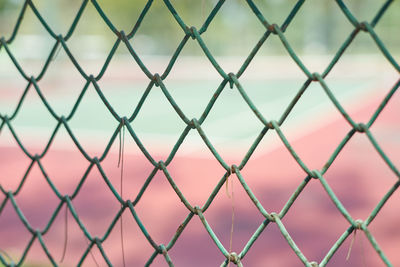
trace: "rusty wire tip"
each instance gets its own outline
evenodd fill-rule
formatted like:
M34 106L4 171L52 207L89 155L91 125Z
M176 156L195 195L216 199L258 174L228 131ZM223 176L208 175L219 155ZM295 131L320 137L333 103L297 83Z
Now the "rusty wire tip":
M367 132L368 128L364 123L360 123L356 125L355 130L358 132L363 133Z
M230 252L228 256L228 261L233 262L231 263L237 264L240 260L240 258L238 256L236 252Z
M364 221L361 219L357 219L355 222L355 226L353 226L355 229L362 230L363 225Z
M279 214L275 213L276 212L271 212L267 218L270 222L276 222L276 218L280 219L279 218Z
M235 174L236 172L237 166L234 164L233 164L230 169L230 174Z
M122 30L120 31L116 31L115 34L117 35L118 39L122 40L126 39L126 36L124 31Z
M368 32L368 30L367 26L368 22L366 21L362 21L364 22L359 23L357 27L359 30L366 32Z
M192 34L192 39L195 39L196 38L196 34L198 34L197 28L195 26L191 26L190 28L191 36Z
M198 206L196 206L194 207L192 212L197 215L200 213L202 213L202 209Z
M279 29L279 26L278 25L274 23L275 24L270 24L267 28L271 33L276 34L277 34L277 29Z
M311 178L315 179L319 179L320 175L321 175L319 170L312 170L309 175L310 175Z
M321 76L319 73L315 72L311 74L313 75L310 77L312 81L318 81L323 78Z

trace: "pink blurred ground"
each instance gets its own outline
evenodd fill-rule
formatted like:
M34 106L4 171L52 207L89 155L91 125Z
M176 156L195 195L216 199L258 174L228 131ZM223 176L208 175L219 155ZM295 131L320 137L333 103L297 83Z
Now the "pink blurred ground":
M346 146L325 175L327 181L354 219L365 219L384 195L398 179L390 170L373 148L365 135L356 134ZM337 210L317 180L312 180L304 190L282 221L298 246L309 260L320 262L338 238L350 226ZM257 150L242 172L250 187L268 212L279 212L296 188L305 177L304 173L283 146L264 155ZM138 215L157 244L167 244L188 212L168 183L164 175L159 171L136 207ZM210 153L208 157L182 157L179 152L167 169L193 207L204 203L224 172ZM82 221L93 236L102 236L120 207L99 174L98 170L94 168L73 203ZM195 216L169 253L175 266L218 266L224 259L221 253L208 235L199 218ZM37 165L35 165L16 201L33 228L43 229L59 202L41 174ZM290 142L310 169L320 169L351 127L338 115L338 119L327 126L300 139ZM244 266L303 266L279 231L275 224L270 224L260 236L243 260ZM376 240L394 266L400 266L400 230L398 226L400 222L400 195L398 189L389 200L369 227ZM59 151L51 149L42 162L48 174L62 194L71 194L89 163L76 151ZM399 124L400 96L396 94L371 129L378 142L396 166L400 167L400 128ZM234 182L235 214L233 251L241 251L263 219L235 178ZM18 218L9 201L0 217L0 247L17 261L31 236ZM361 231L356 237L350 259L345 260L351 239L347 239L331 260L328 266L385 266ZM124 229L127 266L143 266L153 251L130 214L126 212L124 216ZM223 187L204 215L224 246L228 248L231 223L231 203ZM2 187L14 191L29 163L19 148L3 148L0 157L0 176ZM152 168L144 156L127 153L125 157L125 197L134 198ZM75 266L87 245L80 229L69 214L68 245L64 266ZM44 238L46 245L57 261L61 256L64 237L64 208ZM120 230L118 223L104 244L105 252L116 267L121 265ZM103 168L115 187L119 188L118 154L115 147L102 164ZM380 101L380 96L362 110L350 112L356 122L366 122ZM46 264L46 256L36 240L27 257L26 262ZM228 164L239 164L244 151L240 151L228 160ZM106 266L97 248L92 251L100 266ZM268 145L268 140L277 138L276 133L270 131L261 145ZM159 255L152 266L166 266L164 259ZM88 256L83 266L94 266L92 259ZM165 160L166 155L158 155L155 160ZM1 194L0 201L5 198Z

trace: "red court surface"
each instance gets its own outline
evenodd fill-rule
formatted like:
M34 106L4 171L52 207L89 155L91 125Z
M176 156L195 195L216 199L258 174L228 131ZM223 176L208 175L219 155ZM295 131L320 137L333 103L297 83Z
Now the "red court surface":
M347 144L324 176L336 195L354 219L365 219L385 194L399 180L382 159L364 134L356 133ZM335 242L349 226L326 193L318 180L312 180L300 195L282 221L299 248L310 261L320 262ZM285 147L281 146L267 153L257 150L241 173L248 184L268 212L279 212L306 175L294 160ZM159 171L136 207L137 213L148 231L157 244L167 244L188 213L163 174ZM180 150L168 167L169 172L185 196L192 205L202 206L224 173L223 169L204 145L204 153L200 156L182 156ZM93 168L79 193L72 202L81 220L93 236L102 236L117 212L119 205L101 177L97 169ZM206 231L199 218L195 215L169 253L175 266L219 266L225 259ZM299 139L289 141L301 158L310 169L321 169L350 128L338 113L337 120ZM43 229L59 202L35 164L16 200L23 213L33 228ZM276 225L272 223L267 227L242 260L243 266L303 266L289 246ZM400 265L399 248L400 244L400 193L397 189L368 228L394 267ZM60 151L51 149L41 162L47 173L62 194L71 194L89 164L77 150ZM384 151L396 166L400 167L400 96L397 92L371 128L372 133ZM232 250L239 253L264 219L244 191L236 177L232 176L234 180L234 204L235 214ZM0 217L0 248L17 261L32 235L24 228L9 200ZM357 232L350 258L345 261L353 235L348 238L333 257L327 266L385 266L363 233ZM131 214L127 211L123 214L126 266L143 266L154 250L140 231ZM15 190L30 162L18 147L2 147L0 155L0 176L2 186L7 190ZM205 214L206 219L224 246L228 249L231 224L231 202L223 186ZM142 154L126 152L124 159L124 197L133 200L153 168ZM81 230L69 214L68 240L67 253L62 266L75 266L82 255L87 244ZM61 257L64 240L64 207L43 239L57 262ZM117 223L107 240L103 243L105 252L115 266L121 266L120 227ZM120 170L117 166L118 158L118 147L116 142L107 158L102 163L102 167L115 187L119 188ZM381 100L380 95L362 110L348 110L356 122L366 122ZM26 262L50 265L37 239L26 257ZM245 150L226 157L223 151L219 151L229 164L239 164ZM275 132L270 131L259 146L268 146L268 142L278 138ZM93 248L93 254L100 266L106 266L97 248ZM152 266L167 266L163 256L158 256ZM84 262L83 266L95 266L90 254ZM166 155L153 156L157 160L165 160ZM5 198L1 193L0 202Z

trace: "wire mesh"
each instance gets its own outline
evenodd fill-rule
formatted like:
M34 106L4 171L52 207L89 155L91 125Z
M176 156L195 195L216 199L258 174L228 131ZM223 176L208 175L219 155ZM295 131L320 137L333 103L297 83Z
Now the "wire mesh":
M358 230L363 232L385 265L392 266L368 228L387 201L400 185L398 178L365 220L355 220L345 208L328 183L324 176L336 158L352 137L357 133L365 134L389 169L400 179L400 172L381 148L371 132L370 128L400 86L400 79L394 84L368 121L364 123L358 123L348 114L329 87L325 80L352 42L362 32L370 36L390 64L399 73L400 67L373 29L391 5L391 0L385 2L370 21L359 22L341 0L336 0L337 5L354 28L351 33L340 47L326 68L320 73L310 71L299 58L284 33L303 5L304 0L297 1L281 26L268 21L252 0L246 0L248 6L266 30L236 73L227 73L220 65L209 49L202 36L212 24L213 20L226 1L220 0L216 3L200 29L188 26L169 0L163 2L185 35L171 58L164 72L160 74L151 72L128 41L134 40L143 20L153 4L152 0L147 1L138 19L128 34L117 29L96 0L84 0L66 34L62 35L55 32L40 13L31 0L25 0L12 33L8 38L1 36L0 43L0 51L8 55L27 85L12 114L0 114L0 133L7 127L22 151L31 162L16 190L11 191L0 184L1 193L5 197L0 206L0 216L7 203L11 203L19 218L31 235L20 259L16 263L0 252L0 262L6 266L17 266L22 265L34 241L38 240L52 265L58 265L42 238L52 226L62 207L66 206L87 239L87 247L80 259L78 265L82 264L96 245L108 266L113 265L102 245L116 225L123 213L130 213L154 251L145 265L151 265L156 257L163 257L168 265L173 266L173 262L168 253L192 219L198 216L209 236L225 259L221 266L226 266L231 262L242 267L241 261L270 224L275 223L293 251L305 266L325 266L352 232ZM321 170L310 170L296 152L281 129L286 119L311 83L319 83L332 103L351 127ZM268 38L278 38L287 52L304 74L304 83L278 120L268 120L266 114L262 114L253 102L240 82L240 78ZM303 190L314 179L321 184L336 207L348 223L348 227L332 246L320 263L309 261L291 237L282 220ZM279 212L268 212L259 201L241 173L257 147L267 132L275 132L290 153L304 172L305 177L283 207ZM263 128L239 164L230 166L219 154L203 130L202 126L222 91L227 88L237 90L261 124ZM163 81L167 78L182 50L191 38L196 41L221 79L219 87L215 90L201 116L197 118L189 118L173 98ZM265 219L247 242L241 252L230 252L221 242L206 219L206 211L230 176L238 180L248 196ZM197 132L220 165L225 169L225 173L216 184L214 189L203 206L193 206L185 197L168 171L168 167L185 139L191 131ZM164 95L186 126L165 161L156 161L140 140L131 124L135 119L148 95L155 87L159 87ZM157 172L162 172L177 195L187 209L187 215L168 244L157 244L134 209ZM102 91L98 83L106 72L110 62L119 46L126 46L132 58L148 78L148 85L133 113L129 116L118 114ZM124 199L107 176L102 167L102 162L107 156L122 129L125 129L154 168L135 199ZM115 36L115 42L98 75L87 73L80 65L68 47L68 41L73 34L88 4L93 6ZM84 96L89 85L93 85L105 106L118 124L104 151L100 157L90 157L70 127L69 122L73 117ZM93 168L97 168L121 208L103 236L92 236L80 219L72 201L78 195L85 180ZM71 195L62 195L46 172L41 162L61 127L64 127L80 152L90 164ZM86 81L79 97L68 115L58 114L47 100L38 83L44 76L59 48L63 49L84 80ZM31 9L42 25L55 42L40 73L36 77L28 76L12 53L12 45L27 9ZM45 107L57 123L46 146L40 154L32 154L23 144L13 127L13 122L17 116L28 91L36 91ZM15 198L23 186L30 171L35 164L39 167L49 185L60 201L44 229L34 229L24 215Z

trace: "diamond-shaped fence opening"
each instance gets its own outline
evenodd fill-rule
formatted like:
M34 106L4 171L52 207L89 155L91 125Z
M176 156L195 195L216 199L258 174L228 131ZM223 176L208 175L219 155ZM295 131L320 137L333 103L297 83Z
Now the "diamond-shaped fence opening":
M294 3L271 3L252 0L204 1L193 6L170 0L152 0L121 4L121 9L135 10L135 16L118 15L118 1L83 0L63 21L63 11L69 5L26 0L22 3L3 0L0 6L0 36L0 265L15 266L34 264L61 266L136 266L140 265L173 266L247 265L252 266L295 266L357 265L367 260L379 265L393 266L400 263L398 254L400 218L386 209L399 207L399 165L398 89L400 85L398 56L399 1L383 1L380 6L367 12L352 12L364 4L360 0L350 4L337 0L327 4L301 0ZM357 156L367 144L377 160L382 160L378 166L364 166ZM26 34L25 23L47 36ZM39 49L38 41L51 42L50 49ZM6 14L11 7L20 9L16 18ZM79 32L80 22L87 13L85 32ZM356 39L370 41L364 46L355 46ZM362 73L358 81L351 80L351 74ZM377 29L386 14L391 18ZM369 81L377 77L381 83L371 85ZM358 186L364 179L369 179L368 186ZM362 135L364 142L356 141L355 135ZM368 215L356 219L352 213ZM374 56L366 55L373 45ZM90 14L97 16L91 26ZM307 12L316 12L316 16L307 17ZM162 31L164 18L168 31ZM109 37L98 37L102 30ZM376 123L385 127L375 131ZM368 201L368 211L361 210ZM197 57L188 57L192 50ZM389 234L380 228L392 229ZM358 247L362 241L367 248ZM354 118L368 118L360 122ZM370 227L377 220L377 227Z

